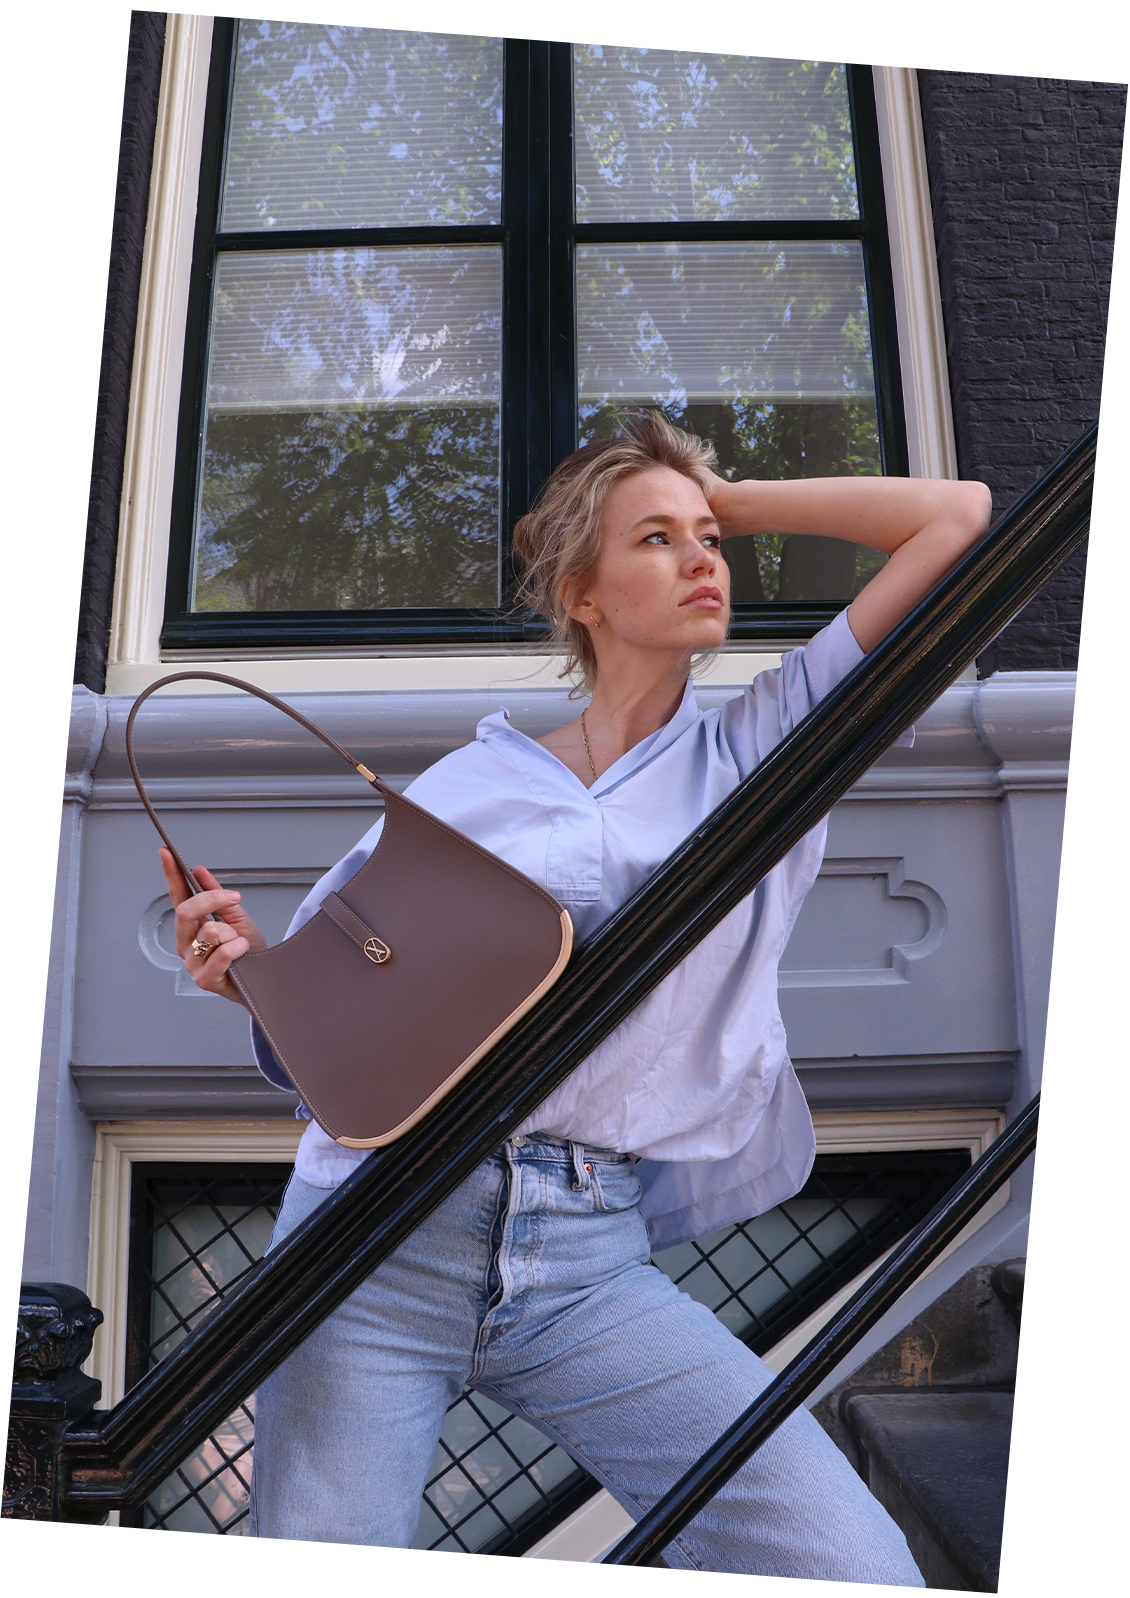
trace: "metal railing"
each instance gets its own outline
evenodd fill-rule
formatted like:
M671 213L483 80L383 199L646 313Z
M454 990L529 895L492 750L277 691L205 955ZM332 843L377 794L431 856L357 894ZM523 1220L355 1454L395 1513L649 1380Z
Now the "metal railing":
M410 1134L371 1157L271 1252L211 1316L114 1406L65 1431L56 1459L58 1514L66 1520L99 1519L110 1509L138 1504L572 1071L812 827L1033 595L1087 534L1096 437L1092 428L887 638L809 715L574 956L557 985ZM694 1503L784 1415L763 1419L757 1405L746 1430L672 1492L671 1525ZM649 1531L662 1505L609 1557L621 1563L650 1558L673 1531ZM772 1401L794 1407L809 1389L798 1378Z
M950 1243L1036 1147L1094 1147L1127 1142L1127 1095L1123 1093L1040 1093L931 1210L825 1329L814 1338L718 1440L601 1561L601 1593L647 1593L647 1567L775 1431L834 1370L852 1349Z

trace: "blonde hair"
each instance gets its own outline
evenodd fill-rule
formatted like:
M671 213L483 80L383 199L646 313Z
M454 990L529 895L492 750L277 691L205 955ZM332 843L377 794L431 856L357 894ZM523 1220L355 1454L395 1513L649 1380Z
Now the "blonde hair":
M557 466L544 485L531 511L515 525L514 548L525 567L517 599L547 617L553 628L553 640L567 655L561 675L580 674L579 691L591 692L596 680L596 660L588 627L568 616L562 600L563 591L582 587L594 576L601 554L600 523L604 501L611 486L629 476L664 465L695 482L706 493L709 486L709 471L718 463L713 445L689 432L676 429L657 409L618 415L616 435L584 445Z

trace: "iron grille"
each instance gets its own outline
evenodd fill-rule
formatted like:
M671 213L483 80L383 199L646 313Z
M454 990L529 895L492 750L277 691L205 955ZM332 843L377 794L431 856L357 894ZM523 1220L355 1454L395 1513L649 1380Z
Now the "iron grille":
M758 1353L764 1353L916 1223L971 1162L968 1150L819 1156L801 1194L761 1216L656 1255L654 1263ZM265 1250L290 1169L282 1166L135 1166L131 1226L130 1302L127 1383L136 1381L222 1299ZM449 1409L426 1484L414 1548L519 1555L599 1489L598 1483L532 1425L476 1393L466 1393ZM245 1535L253 1432L253 1400L249 1400L136 1511L122 1513L122 1523L159 1529Z

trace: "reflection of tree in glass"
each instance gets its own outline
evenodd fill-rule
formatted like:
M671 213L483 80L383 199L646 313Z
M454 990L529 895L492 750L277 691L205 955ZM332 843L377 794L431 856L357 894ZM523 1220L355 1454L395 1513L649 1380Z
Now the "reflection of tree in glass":
M239 24L222 221L225 229L490 223L499 219L501 173L502 40L267 21Z
M354 406L347 409L294 412L223 413L210 421L201 497L201 534L193 603L196 610L315 610L495 606L498 602L498 408L432 406L403 411Z
M674 421L714 441L725 476L771 478L878 474L882 467L860 246L811 242L732 245L600 246L578 251L578 346L581 380L580 430L582 439L609 434L621 405L656 404ZM737 600L841 601L851 598L882 561L875 553L838 540L766 535L726 545Z
M574 46L575 98L578 134L577 216L581 220L777 218L808 216L839 219L858 215L849 103L844 66L830 63L594 46Z

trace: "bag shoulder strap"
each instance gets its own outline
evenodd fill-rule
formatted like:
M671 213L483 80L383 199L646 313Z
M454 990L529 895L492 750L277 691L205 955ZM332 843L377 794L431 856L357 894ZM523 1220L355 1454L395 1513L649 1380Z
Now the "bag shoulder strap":
M383 795L389 792L382 780L351 755L321 728L281 699L250 683L224 674L206 671L186 671L163 677L146 688L135 700L127 721L125 739L126 757L140 798L159 835L172 854L186 882L194 894L203 891L181 857L158 818L144 787L134 756L132 736L135 719L141 706L147 698L159 689L176 682L203 680L214 681L253 695L281 711L315 735Z

